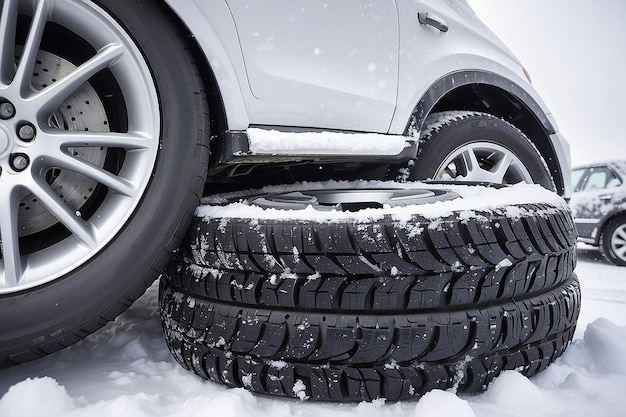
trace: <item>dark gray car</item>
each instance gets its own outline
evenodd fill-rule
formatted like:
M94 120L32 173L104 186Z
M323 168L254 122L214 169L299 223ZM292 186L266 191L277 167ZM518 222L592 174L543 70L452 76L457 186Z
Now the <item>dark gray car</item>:
M615 265L626 266L626 160L617 160L577 167L573 169L572 183L574 188L570 204L572 208L580 241L599 247L604 257Z

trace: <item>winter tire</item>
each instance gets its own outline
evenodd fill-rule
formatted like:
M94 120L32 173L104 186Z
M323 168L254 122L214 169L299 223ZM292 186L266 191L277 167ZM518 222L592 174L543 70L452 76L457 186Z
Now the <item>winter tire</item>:
M464 195L465 191L488 190L483 187L451 187L427 189L437 196L433 202L412 201L413 206L362 209L352 217L343 203L336 206L340 214L328 221L302 217L289 219L292 214L273 215L297 201L308 200L315 207L321 195L316 191L247 197L244 205L270 206L266 217L247 214L229 216L228 208L198 209L185 246L161 281L160 306L166 341L176 360L200 376L231 386L240 386L261 393L315 400L358 401L385 398L390 401L417 397L434 388L472 392L483 388L504 369L518 369L529 376L544 368L564 351L573 335L580 304L579 284L574 274L576 238L568 206L547 191L533 185L540 197L526 201L514 196L515 203L490 205ZM515 195L515 190L509 188L487 191L489 196ZM332 191L348 200L344 191ZM311 214L311 208L299 210Z
M389 401L417 398L432 389L456 389L460 392L476 392L482 389L502 371L516 369L529 376L543 369L563 353L573 336L580 303L580 289L575 275L539 296L511 300L505 303L448 311L402 311L372 314L366 312L347 314L331 314L297 309L271 310L213 302L184 293L171 287L167 281L163 281L160 295L166 341L175 358L182 366L205 378L234 387L243 387L259 393L306 399L342 401L370 401L381 397Z
M6 111L0 123L7 144L0 152L0 224L2 251L0 262L0 368L32 360L76 342L117 316L153 282L178 246L197 205L207 171L208 149L208 112L199 75L181 32L155 2L104 0L97 2L62 0L51 1L4 0L1 13L0 100Z
M626 266L626 217L617 217L606 224L601 234L599 247L604 258L615 265L622 266Z
M555 189L553 180L543 159L535 147L520 130L509 123L490 114L465 111L452 111L431 114L426 118L419 141L419 153L409 177L412 180L430 179L435 180L501 184L530 183L540 184L551 191Z

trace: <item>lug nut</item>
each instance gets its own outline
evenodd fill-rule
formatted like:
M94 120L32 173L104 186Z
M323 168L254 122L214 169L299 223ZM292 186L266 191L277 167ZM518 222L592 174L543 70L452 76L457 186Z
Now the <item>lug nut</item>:
M15 114L15 107L10 103L8 102L4 102L0 104L0 118L4 119L8 119L12 118Z
M18 130L18 134L19 138L23 140L28 142L33 140L35 136L35 127L29 124L23 124Z
M28 156L24 154L13 154L11 160L11 166L15 171L20 172L24 170L28 167L30 161L29 160Z

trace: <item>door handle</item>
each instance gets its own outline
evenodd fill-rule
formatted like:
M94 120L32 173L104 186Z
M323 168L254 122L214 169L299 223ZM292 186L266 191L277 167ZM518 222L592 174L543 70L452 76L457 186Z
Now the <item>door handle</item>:
M449 28L447 24L443 19L438 16L431 13L426 13L418 12L418 18L419 22L424 25L429 25L443 32L447 32Z

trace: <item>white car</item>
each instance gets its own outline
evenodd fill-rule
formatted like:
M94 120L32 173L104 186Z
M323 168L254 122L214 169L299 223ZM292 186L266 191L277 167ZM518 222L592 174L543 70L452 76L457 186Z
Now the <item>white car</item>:
M202 195L275 183L331 179L425 179L507 184L535 182L566 197L570 190L568 146L521 64L478 18L465 1L346 0L338 2L302 0L4 0L0 18L0 368L32 360L76 342L122 313L162 272L186 232Z

